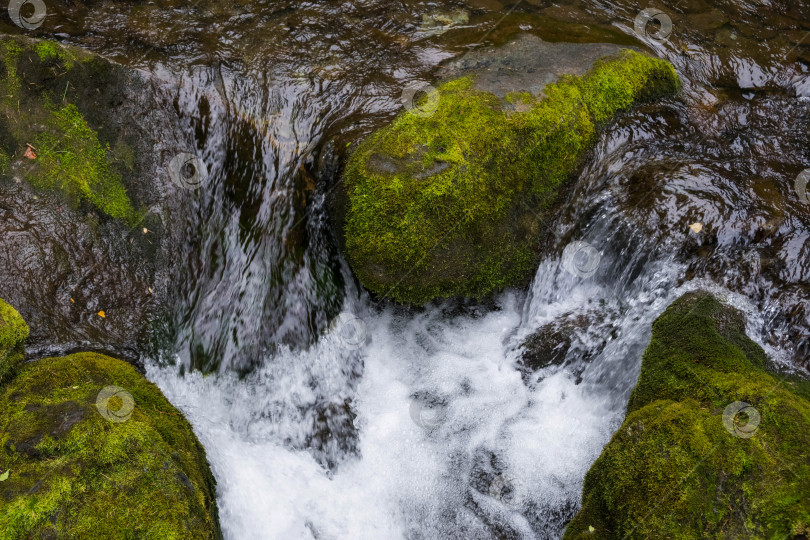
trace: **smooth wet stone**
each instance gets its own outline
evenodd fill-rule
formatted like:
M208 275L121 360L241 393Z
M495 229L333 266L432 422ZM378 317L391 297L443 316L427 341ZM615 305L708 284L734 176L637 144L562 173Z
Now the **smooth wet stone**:
M577 43L549 42L533 35L525 34L499 48L488 48L475 50L447 63L440 68L436 75L442 80L449 80L471 74L475 75L475 88L505 98L509 92L527 91L538 96L546 85L557 80L564 75L580 76L586 73L598 59L617 54L624 49L640 50L636 48L606 43Z

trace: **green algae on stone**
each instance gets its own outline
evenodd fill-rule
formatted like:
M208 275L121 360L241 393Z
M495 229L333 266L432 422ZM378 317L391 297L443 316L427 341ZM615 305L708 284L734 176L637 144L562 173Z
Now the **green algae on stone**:
M810 401L795 391L796 384L771 375L764 368L768 359L762 349L746 336L744 316L705 293L689 293L674 303L654 322L652 340L643 357L640 377L629 403L625 421L585 477L582 508L567 528L564 539L641 539L645 538L706 539L800 539L810 534ZM754 407L745 414L734 417L729 406L739 401Z
M0 538L52 538L79 539L111 538L202 539L221 538L215 500L215 485L202 448L187 421L152 384L127 363L100 354L86 353L45 359L26 364L12 381L0 389L0 471L11 471L8 479L0 483ZM100 391L109 386L120 387L132 396L135 407L125 412L121 393L97 406ZM119 421L108 421L119 410Z
M345 234L347 257L362 283L373 292L400 302L422 304L435 298L464 296L480 298L505 287L529 280L537 263L542 216L552 208L560 191L593 143L596 131L615 114L639 101L675 92L680 82L670 63L626 49L619 56L602 59L582 76L562 76L556 83L545 85L539 98L527 92L512 93L504 99L475 87L475 76L461 77L439 86L438 106L432 114L401 113L393 122L365 139L349 158L344 175L348 199Z
M29 334L29 328L18 312L11 306L0 298L0 388L12 377L23 361L23 345Z
M56 42L29 40L7 36L2 38L0 57L6 69L0 69L0 131L6 134L0 141L0 150L22 165L22 177L39 188L63 191L73 201L87 200L109 216L131 223L137 222L138 216L126 191L121 175L114 165L109 147L100 142L97 132L91 128L75 104L66 102L65 97L71 85L66 77L73 70L83 67L76 54ZM29 144L33 146L37 158L28 160L22 156Z

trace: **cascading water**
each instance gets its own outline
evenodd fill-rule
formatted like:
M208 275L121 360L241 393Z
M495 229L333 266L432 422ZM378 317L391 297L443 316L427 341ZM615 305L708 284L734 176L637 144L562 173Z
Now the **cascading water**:
M195 373L180 377L175 369L150 366L148 375L190 419L206 450L218 483L221 518L227 538L557 538L577 507L584 474L622 420L624 405L637 377L641 352L648 342L651 322L673 298L696 283L679 290L672 285L681 267L661 260L626 288L581 282L562 271L556 258L542 264L529 301L514 293L502 295L493 309L451 313L439 306L416 315L372 307L365 298L345 306L362 317L367 341L358 348L336 328L306 352L279 351L266 365L242 379L229 375L205 377ZM525 385L517 366L517 344L526 333L564 313L598 311L604 320L580 333L581 345L566 366L539 373ZM584 355L590 357L579 382L573 372ZM316 445L310 444L318 434L326 436Z
M438 305L416 312L376 304L349 285L343 308L351 317L340 317L319 341L306 350L280 347L243 379L228 373L205 377L193 372L180 376L175 367L150 366L148 375L188 417L207 450L218 484L223 531L230 538L557 538L577 508L584 474L620 423L655 317L685 289L711 288L748 313L751 333L776 358L783 356L763 340L764 321L750 304L709 279L682 280L688 265L679 254L690 241L687 231L668 241L648 234L634 215L626 210L617 170L628 176L648 165L637 156L657 151L661 143L647 131L650 111L638 111L622 119L610 136L604 137L569 203L569 210L554 232L558 250L541 264L529 293L508 292L486 307ZM529 374L522 368L520 343L540 326L576 316L588 321L573 328L573 342L563 362ZM572 271L563 248L577 241L595 247L587 254L598 259L593 274ZM685 195L674 181L662 189L668 198L698 202L706 195L699 190ZM664 218L679 221L682 210L665 199L661 207Z
M556 251L541 264L529 293L508 292L486 307L435 305L417 312L376 304L347 280L342 316L309 349L282 345L261 353L257 368L241 378L227 372L207 377L152 363L147 374L188 417L207 451L216 478L223 529L227 538L408 538L558 538L577 509L584 475L622 420L629 393L634 386L654 318L685 290L708 287L748 314L751 334L775 359L787 358L791 353L770 346L767 331L774 326L753 304L722 286L741 274L753 278L743 258L720 271L695 272L709 241L689 232L688 222L701 220L722 238L710 257L730 257L751 241L727 231L724 206L749 204L735 181L735 172L716 165L741 153L739 148L712 150L679 146L677 140L696 128L688 105L674 103L627 114L605 135L586 166L554 235ZM249 307L265 290L261 272L242 269L217 273L244 293L238 298L211 296L193 312L209 318L219 337L223 321L240 326L236 343L269 337L260 333L262 313ZM562 362L533 372L523 366L521 343L538 328L562 320L586 320L573 328L572 344ZM564 247L579 242L592 247L586 255L597 258L593 275L571 272ZM241 261L243 250L258 249L264 240L240 241L241 230L236 226L222 236L230 249L224 260ZM271 228L290 217L267 210L263 223ZM779 289L763 286L766 306ZM798 146L803 138L785 135L782 144ZM266 197L274 188L266 182L257 198ZM651 213L640 217L645 197ZM274 259L258 254L250 264ZM764 132L754 129L748 136L755 141ZM626 179L644 175L646 181L630 183ZM790 105L803 112L806 106L791 100ZM668 225L658 232L650 220ZM788 227L786 236L804 234ZM689 167L681 162L692 155Z
M496 7L474 8L466 30L423 31L436 5L409 2L328 2L266 10L241 1L237 17L223 17L216 2L178 12L149 4L120 17L101 11L65 18L71 40L126 61L134 34L161 64L149 66L168 108L181 119L180 147L164 148L166 161L179 151L195 153L208 167L205 189L188 192L192 212L181 228L188 239L178 270L169 353L176 353L172 366L155 357L147 374L186 415L204 446L218 484L220 516L226 538L411 539L557 538L577 508L584 475L620 423L656 316L685 290L708 287L747 314L750 334L776 361L801 361L807 354L810 213L793 191L793 178L810 164L807 50L793 33L779 31L791 13L761 14L768 6L730 3L736 23L702 7L687 6L670 42L646 42L676 66L685 83L682 97L628 112L605 131L585 164L551 237L553 243L528 292L510 291L479 307L447 303L413 311L375 302L357 289L340 255L326 219L329 194L339 188L334 157L399 109L395 101L407 81L428 80L434 65L483 39L527 29L547 39L627 42L638 6L601 2L580 8L509 8L505 19ZM566 331L571 338L559 361L536 370L526 365L522 343L547 324ZM150 15L172 30L156 35ZM566 254L571 245L587 247L583 252ZM219 369L206 377L192 368ZM572 273L571 264L594 269Z

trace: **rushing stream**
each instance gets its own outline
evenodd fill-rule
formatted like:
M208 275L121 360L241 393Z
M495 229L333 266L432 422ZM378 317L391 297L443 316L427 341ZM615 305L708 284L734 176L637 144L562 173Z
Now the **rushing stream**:
M686 289L710 288L748 314L749 332L781 366L808 365L810 329L810 204L795 193L794 178L810 164L809 3L796 1L789 9L760 3L687 1L667 10L674 22L670 40L637 39L632 21L643 5L607 2L557 5L541 0L508 5L492 0L471 3L367 2L340 3L197 2L111 3L59 14L43 30L147 71L165 102L182 120L186 147L166 150L192 152L207 165L203 189L188 190L194 209L184 226L189 241L175 283L174 313L161 354L147 364L148 375L187 416L206 450L218 483L220 515L225 538L410 539L558 538L578 507L584 475L620 423L656 316ZM602 134L566 203L563 220L548 234L555 253L542 262L529 291L508 291L483 306L449 303L413 310L376 302L358 287L341 256L329 206L340 189L338 171L347 147L400 111L402 87L414 81L428 81L437 64L477 45L500 42L518 29L548 39L645 45L674 64L686 84L681 96L626 113ZM573 336L563 362L535 372L524 366L521 345L538 327L568 324Z

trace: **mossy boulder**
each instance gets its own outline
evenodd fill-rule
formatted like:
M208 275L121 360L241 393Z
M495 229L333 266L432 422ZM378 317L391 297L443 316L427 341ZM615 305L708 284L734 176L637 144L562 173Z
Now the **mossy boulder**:
M349 262L362 283L373 292L396 301L418 304L443 297L482 297L507 286L528 282L537 265L543 220L548 220L562 190L595 140L596 133L618 113L636 103L676 92L680 81L671 64L634 50L601 44L552 44L527 36L505 47L505 52L474 54L444 71L450 79L395 118L392 123L367 137L350 156L344 174L348 200L345 224L345 244Z
M12 380L0 387L0 478L9 473L0 485L0 538L117 538L204 539L221 538L216 507L215 484L204 453L189 424L156 387L125 362L99 354L84 353L58 358L49 358L26 364Z
M564 539L621 538L801 539L810 537L810 402L807 398L807 382L779 378L765 370L768 360L762 349L745 335L745 320L740 312L705 293L689 293L674 303L654 323L651 342L643 357L640 378L630 398L625 421L584 478L582 508L568 526Z
M58 358L48 358L23 364L23 346L29 329L15 309L0 299L0 539L37 538L93 539L97 538L222 539L217 513L215 484L202 447L182 414L169 403L158 388L126 362L96 353L80 353Z
M11 378L23 360L23 352L24 343L29 334L29 328L23 319L13 307L0 299L0 385Z

